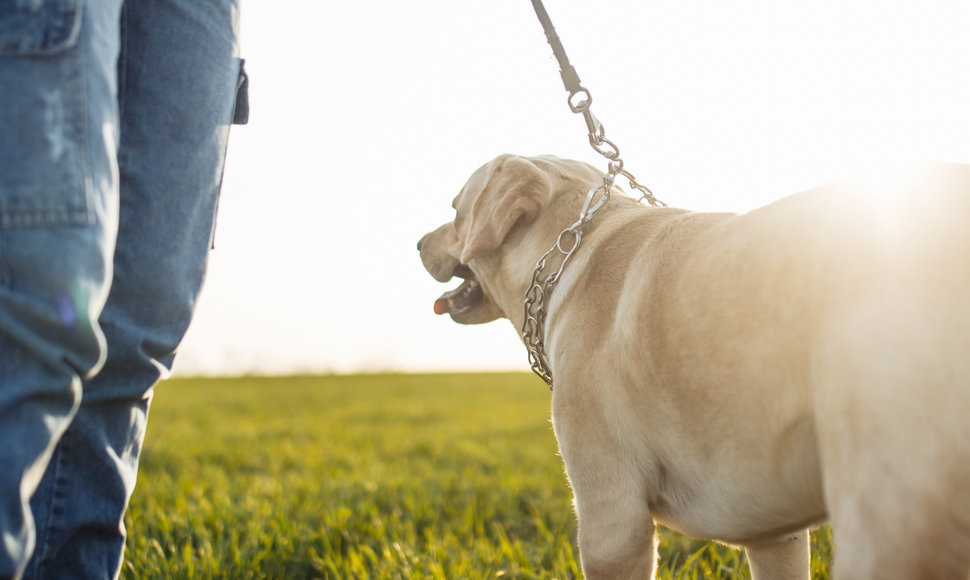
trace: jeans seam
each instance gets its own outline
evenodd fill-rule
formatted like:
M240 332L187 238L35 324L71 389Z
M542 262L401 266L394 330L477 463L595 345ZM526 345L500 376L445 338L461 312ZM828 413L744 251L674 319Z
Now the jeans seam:
M7 288L11 283L12 276L11 269L5 256L4 230L0 227L0 288Z
M219 177L213 211L212 224L210 231L209 247L210 251L215 249L215 238L218 221L218 215L222 197L222 184L224 180L226 163L225 160L227 156L229 144L228 134L227 136L225 146L222 152L222 170ZM240 84L240 80L244 74L244 66L245 60L237 57L237 87L233 94L232 105L230 109L230 120L228 124L227 133L231 133L231 129L236 115L236 109L238 102Z
M87 45L78 40L78 48L81 73L81 80L85 89L81 92L82 108L82 122L81 126L83 159L81 182L80 186L84 189L87 225L97 222L97 216L93 200L94 194L94 178L92 174L92 152L89 146L89 91L88 84L90 71L87 62L87 55L82 52L87 49ZM85 17L84 13L85 7L81 6L81 18Z
M119 25L119 52L116 71L117 87L118 119L119 134L124 121L127 89L127 61L128 31L129 27L127 22L128 18L128 9L127 4L122 6ZM119 154L126 150L121 145L120 141L123 137L119 138Z
M70 450L70 445L66 442L66 433L57 444L52 458L48 466L48 470L53 477L52 490L47 511L47 520L42 528L45 532L43 538L38 537L33 558L36 562L35 576L43 579L45 566L52 547L52 538L58 537L60 528L55 524L63 511L63 500L65 496L63 488L67 480L62 474L65 452Z

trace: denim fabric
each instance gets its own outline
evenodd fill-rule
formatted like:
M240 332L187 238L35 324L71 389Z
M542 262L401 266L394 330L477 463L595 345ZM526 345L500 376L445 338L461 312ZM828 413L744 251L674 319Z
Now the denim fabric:
M219 192L230 122L245 115L236 110L237 91L245 79L237 47L238 0L0 0L0 442L0 578L16 577L33 551L24 578L117 578L126 537L122 519L134 486L153 385L170 370L175 351L189 324L204 277Z
M23 567L34 543L33 523L27 502L42 477L54 445L75 413L81 393L80 378L101 365L106 341L96 321L107 294L117 221L116 91L114 66L118 43L108 41L80 43L79 38L98 36L118 17L106 8L84 18L77 2L28 3L7 1L0 7L0 442L0 535L0 577L10 577Z

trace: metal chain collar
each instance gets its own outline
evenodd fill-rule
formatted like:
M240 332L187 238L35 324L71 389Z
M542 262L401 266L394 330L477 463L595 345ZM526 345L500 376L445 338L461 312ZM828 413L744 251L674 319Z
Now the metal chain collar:
M655 197L651 190L637 182L636 178L626 170L617 145L605 137L604 127L592 113L590 109L592 98L588 90L582 87L575 71L570 65L560 42L540 0L531 0L560 66L564 85L569 94L567 102L572 112L583 115L588 131L589 143L594 150L608 160L608 169L600 185L590 189L577 221L560 232L554 244L538 261L524 303L524 320L521 334L528 351L528 359L532 369L552 390L553 379L545 351L545 329L547 301L565 266L579 246L586 227L596 213L610 198L615 180L619 175L628 180L631 190L637 190L640 194L639 201L654 206L667 205ZM553 263L558 263L558 268L549 263L551 258Z

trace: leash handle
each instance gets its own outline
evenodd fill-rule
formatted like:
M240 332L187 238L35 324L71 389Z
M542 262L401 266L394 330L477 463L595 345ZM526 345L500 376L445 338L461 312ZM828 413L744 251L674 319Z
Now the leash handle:
M560 74L564 87L570 94L570 107L573 108L572 97L578 93L585 93L587 104L590 100L588 91L582 87L580 79L575 69L569 62L567 55L541 0L532 0L533 7L542 26L547 39L560 66Z
M615 178L621 176L627 179L631 188L639 192L640 200L654 206L665 206L663 202L656 198L650 189L639 183L629 170L625 169L618 146L606 137L604 127L591 111L592 97L589 91L583 86L575 69L570 63L561 41L541 0L531 0L534 9L560 68L560 74L564 87L569 94L567 102L571 112L583 115L588 132L589 143L593 149L608 161L608 171L602 187L608 199ZM581 217L582 222L589 221L586 212Z
M576 70L571 64L560 39L541 0L532 0L532 5L541 24L548 42L559 65L561 78L565 89L569 94L567 101L570 111L583 115L590 135L602 135L602 126L598 120L592 113L589 108L592 103L591 93L583 86Z

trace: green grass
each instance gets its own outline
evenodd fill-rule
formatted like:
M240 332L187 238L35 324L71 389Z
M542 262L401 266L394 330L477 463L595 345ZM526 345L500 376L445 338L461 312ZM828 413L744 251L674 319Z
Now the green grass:
M472 374L466 375L403 375L171 380L157 388L136 491L126 521L129 533L124 577L143 579L475 578L581 578L570 495L549 420L549 391L531 374ZM749 578L748 570L740 551L661 530L661 578ZM822 557L813 558L813 578L825 578L830 546L826 531L814 538Z

